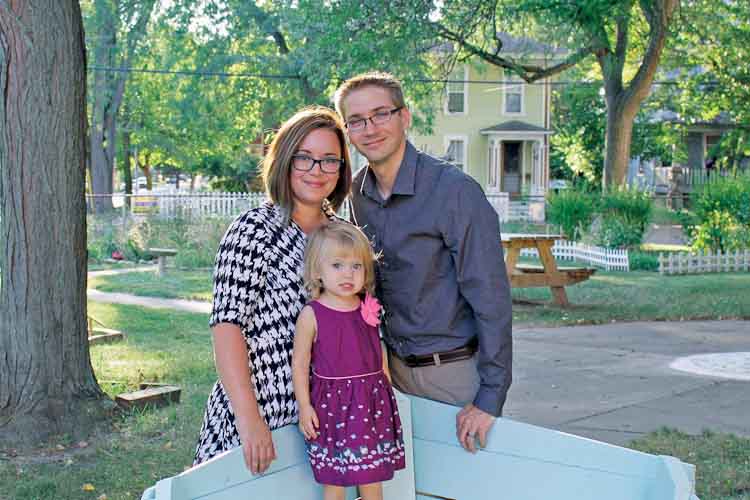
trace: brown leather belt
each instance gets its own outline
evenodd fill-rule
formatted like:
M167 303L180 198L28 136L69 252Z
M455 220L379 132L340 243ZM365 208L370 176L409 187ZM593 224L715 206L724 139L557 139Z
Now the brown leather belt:
M412 367L439 366L442 364L459 361L471 358L477 352L477 342L475 338L472 342L463 347L447 351L421 355L410 355L404 358L400 358L407 366Z

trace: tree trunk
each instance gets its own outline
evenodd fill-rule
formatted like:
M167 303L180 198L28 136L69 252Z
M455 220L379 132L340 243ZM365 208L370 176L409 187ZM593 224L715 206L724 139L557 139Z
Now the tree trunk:
M85 98L86 78L83 31L80 8L77 1L39 0L35 2L0 2L0 87L4 91L0 100L0 222L4 239L0 255L0 419L0 448L12 443L35 443L51 434L64 432L76 437L91 430L91 424L111 406L97 384L89 357L86 322L86 233L84 188L85 182Z
M132 184L132 161L133 157L131 149L131 133L127 128L123 133L123 152L124 156L123 171L123 177L125 196L124 202L129 210L131 206Z
M607 99L607 121L606 128L604 166L602 181L605 189L615 186L623 185L627 176L627 171L629 162L633 128L635 115L639 109L640 101L623 104L619 99Z

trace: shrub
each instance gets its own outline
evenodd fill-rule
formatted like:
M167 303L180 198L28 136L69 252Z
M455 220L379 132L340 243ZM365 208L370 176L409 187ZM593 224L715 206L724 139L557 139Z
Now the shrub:
M750 172L736 177L725 177L704 186L703 190L698 194L695 200L695 222L690 232L692 236L692 247L696 250L705 250L726 252L750 247Z
M618 189L607 192L602 198L600 205L600 210L604 217L613 216L622 219L626 224L639 228L642 234L650 221L653 210L651 197L649 193L633 189Z
M729 212L739 224L750 227L750 172L736 177L724 177L712 183L706 184L696 198L694 210L699 223L707 222L709 218L714 217L713 212Z
M549 222L559 225L563 233L569 240L576 241L580 240L582 233L590 226L596 207L595 199L591 194L578 190L563 190L556 194L552 194L548 197L547 216Z
M606 215L602 217L598 226L593 233L593 240L596 245L612 249L617 248L627 248L639 245L641 242L643 231L639 225L631 223L622 217L614 215Z
M628 252L629 262L630 271L638 270L651 271L657 271L659 266L658 255L652 252L646 252L642 251L632 250Z
M723 252L739 250L750 247L750 227L740 224L736 218L729 212L725 210L721 211L715 210L708 214L703 222L695 227L693 231L693 240L692 247L696 250L706 250Z

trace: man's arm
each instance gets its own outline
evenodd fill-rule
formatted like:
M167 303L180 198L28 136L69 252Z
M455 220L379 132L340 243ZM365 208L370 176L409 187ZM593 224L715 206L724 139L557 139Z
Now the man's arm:
M472 308L475 318L479 343L478 364L480 387L473 403L478 409L494 416L500 416L512 378L512 320L510 288L505 269L501 241L498 215L489 203L479 185L471 179L466 179L457 191L456 197L450 205L444 235L455 265L459 291Z

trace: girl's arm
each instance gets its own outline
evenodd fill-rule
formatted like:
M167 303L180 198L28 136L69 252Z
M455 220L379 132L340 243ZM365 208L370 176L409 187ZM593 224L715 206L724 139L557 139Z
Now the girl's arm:
M389 382L393 383L392 382L388 361L388 351L384 341L380 341L382 360L382 367L383 371L387 378Z
M305 306L301 312L296 323L292 359L292 370L294 391L299 410L299 426L306 439L313 439L318 436L317 429L319 425L319 421L311 402L309 386L311 354L316 335L317 327L314 311L311 307Z
M248 360L248 349L240 327L229 323L219 323L212 328L214 345L215 362L220 379L232 406L246 464L253 474L263 473L276 457L270 430L260 412L252 383Z

